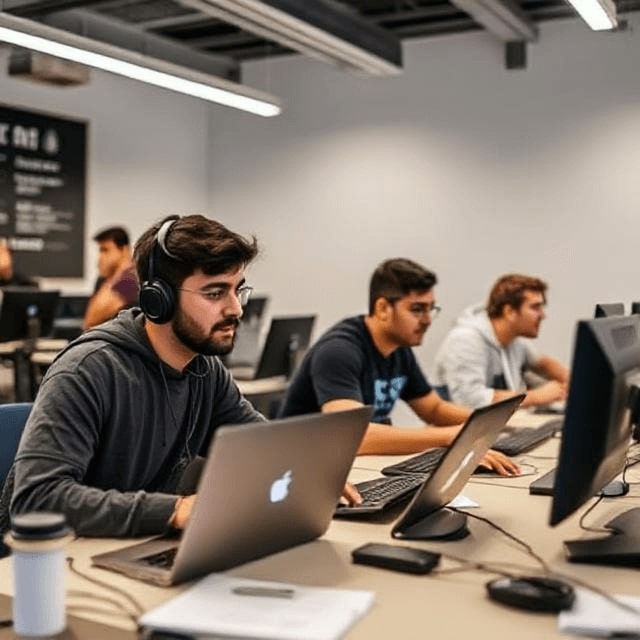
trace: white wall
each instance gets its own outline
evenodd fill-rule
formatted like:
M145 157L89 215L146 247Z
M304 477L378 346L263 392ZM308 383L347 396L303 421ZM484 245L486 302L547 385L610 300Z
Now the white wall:
M208 135L210 114L216 112L205 102L97 71L91 71L91 82L85 86L73 88L55 88L9 77L6 73L8 52L0 49L0 103L14 107L43 111L88 122L85 278L81 280L71 279L49 280L44 284L77 291L90 290L96 276L97 246L89 239L98 229L115 224L123 224L128 228L133 239L153 222L170 213L205 212L208 203L209 157Z
M541 23L540 43L530 46L527 70L505 71L502 46L483 32L405 43L405 73L394 79L363 79L295 55L247 66L246 77L283 98L284 114L266 121L229 111L212 117L211 215L256 233L265 249L262 259L252 268L251 279L258 289L272 294L272 313L318 312L317 334L343 316L365 310L369 275L382 258L408 256L437 271L440 281L436 294L445 311L432 327L418 356L427 370L448 325L467 304L484 299L493 280L503 272L518 271L541 276L550 282L549 308L538 345L566 360L570 358L575 318L591 315L595 301L640 300L639 264L640 158L640 32L592 33L578 19ZM631 25L640 28L640 16L634 14Z
M368 276L379 261L390 256L408 256L434 269L441 279L436 293L445 310L417 353L428 372L434 351L452 320L468 304L484 298L493 279L512 269L537 274L551 282L549 314L539 341L540 347L569 359L574 319L592 314L593 302L640 299L637 257L640 198L640 81L639 14L631 14L633 29L620 34L592 33L578 20L542 22L540 42L529 48L529 67L523 71L505 71L502 46L484 32L405 42L406 71L392 79L367 79L297 56L250 64L245 69L245 82L281 96L286 107L280 118L262 119L94 71L90 86L58 90L10 78L4 72L7 50L0 50L0 102L89 121L87 238L106 224L125 223L134 236L166 213L206 211L240 232L256 232L265 251L250 273L257 289L272 294L272 313L318 312L317 334L343 316L366 310ZM84 281L61 283L68 289L87 289L95 276L95 246L88 239Z

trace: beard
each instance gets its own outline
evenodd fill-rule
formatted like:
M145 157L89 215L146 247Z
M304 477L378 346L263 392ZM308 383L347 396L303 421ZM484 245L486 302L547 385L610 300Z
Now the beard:
M172 329L177 338L190 350L203 355L214 356L223 356L229 354L234 346L236 334L235 329L232 335L217 339L214 336L216 331L226 329L230 327L237 329L239 322L238 317L231 317L215 324L207 334L191 317L185 314L178 308L172 322Z

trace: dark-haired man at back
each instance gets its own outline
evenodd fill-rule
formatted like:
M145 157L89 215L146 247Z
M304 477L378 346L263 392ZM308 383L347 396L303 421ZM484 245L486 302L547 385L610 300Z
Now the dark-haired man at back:
M380 264L370 280L369 315L347 318L328 330L310 349L293 378L282 405L281 414L285 416L321 411L326 412L343 410L367 404L374 405L374 414L360 449L360 454L405 454L418 452L428 448L449 445L470 413L468 409L443 400L430 385L418 364L411 348L421 344L425 333L439 309L435 302L434 287L438 279L434 273L407 259L391 259ZM404 400L422 421L429 425L422 428L403 428L390 425L390 414L398 398ZM504 475L518 473L518 466L506 456L490 450L483 463Z
M83 323L84 329L89 328L101 323L113 317L121 310L137 304L139 287L135 267L132 261L128 232L122 227L116 226L99 231L92 239L98 243L99 256L98 261L98 269L99 275L94 292L88 303Z

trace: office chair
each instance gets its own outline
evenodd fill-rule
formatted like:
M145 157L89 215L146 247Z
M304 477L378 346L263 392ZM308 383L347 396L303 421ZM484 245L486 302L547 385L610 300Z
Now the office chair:
M12 403L10 404L0 404L0 489L4 484L8 473L13 463L21 435L32 407L32 403Z

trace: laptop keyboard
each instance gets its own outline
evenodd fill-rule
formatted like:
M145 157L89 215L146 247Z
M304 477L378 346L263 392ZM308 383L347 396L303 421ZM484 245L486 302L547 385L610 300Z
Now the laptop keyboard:
M563 418L559 418L548 421L537 427L519 428L512 434L498 439L492 448L509 456L514 456L525 452L531 449L554 436L555 433L561 431L563 424Z
M396 464L388 466L382 469L382 473L387 476L402 476L406 474L421 474L421 477L431 473L435 468L446 451L446 448L434 448Z
M177 546L163 551L140 558L140 561L146 564L163 569L170 569L174 562L177 551Z
M416 490L424 481L424 477L406 476L398 476L394 477L383 477L372 480L359 483L355 485L363 500L362 506L379 506L384 507L406 496Z
M537 427L518 428L516 432L510 435L499 438L492 448L509 456L514 456L525 452L552 437L557 432L561 430L563 425L563 418L554 418ZM438 464L446 449L442 448L434 448L407 459L399 463L382 468L382 473L387 476L400 476L404 474L430 474Z

